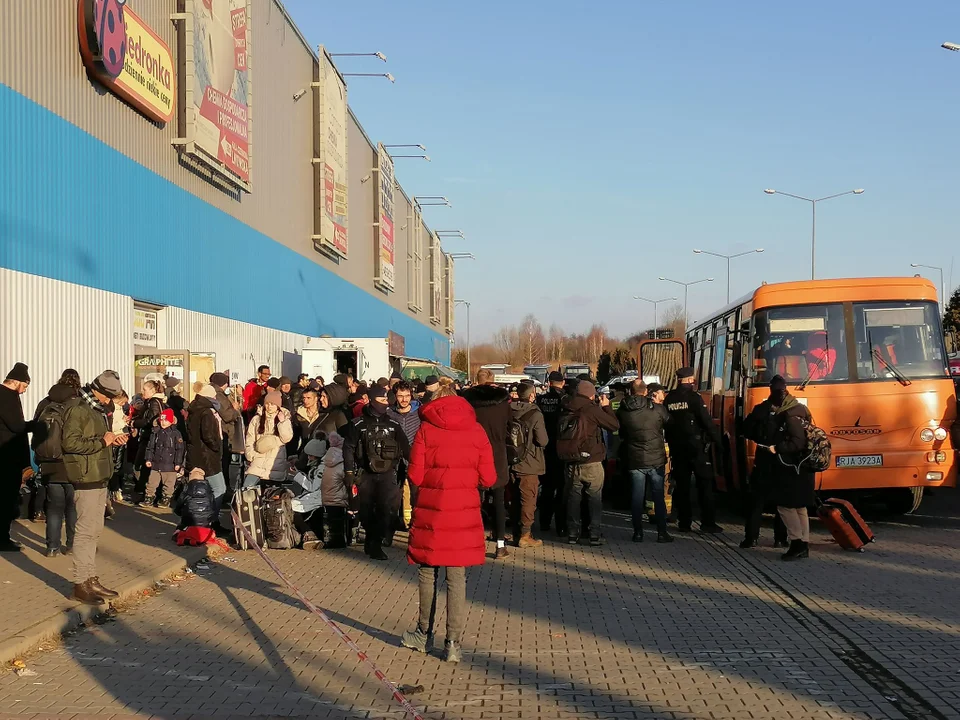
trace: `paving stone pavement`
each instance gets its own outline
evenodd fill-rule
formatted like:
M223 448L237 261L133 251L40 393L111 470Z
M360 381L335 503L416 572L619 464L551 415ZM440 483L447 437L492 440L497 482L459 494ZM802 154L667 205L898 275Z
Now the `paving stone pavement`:
M627 518L608 512L604 548L571 547L554 541L468 571L468 612L463 664L451 667L435 655L423 656L399 647L399 635L416 621L416 569L406 564L402 545L388 550L389 563L369 562L359 550L268 553L294 582L348 632L394 683L424 688L409 698L427 718L839 718L960 718L960 611L955 600L960 529L884 523L875 526L880 541L863 554L842 553L817 527L810 561L782 564L771 547L740 552L735 529L720 538L681 534L673 545L631 544ZM0 711L25 716L76 716L402 718L404 713L357 657L295 599L255 553L237 553L108 622L67 638L62 647L29 660L35 676L0 675Z

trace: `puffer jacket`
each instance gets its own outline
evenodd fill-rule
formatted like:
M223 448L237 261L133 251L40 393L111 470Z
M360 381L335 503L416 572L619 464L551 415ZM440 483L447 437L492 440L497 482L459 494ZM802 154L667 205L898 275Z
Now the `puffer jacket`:
M174 472L179 468L184 467L186 448L185 442L174 424L166 428L160 427L154 429L151 435L146 452L145 461L151 463L151 469L160 472Z
M478 488L490 488L499 480L490 443L471 406L461 397L449 396L434 400L420 410L422 423L413 445L407 477L419 490L410 530L407 558L409 563L440 567L463 567L483 564L486 551Z
M103 436L109 431L105 409L101 410L88 385L80 391L80 397L69 400L64 411L62 435L62 445L64 469L68 480L78 489L95 489L104 488L113 474L114 466L112 449L104 444Z
M261 406L252 418L247 428L245 450L245 455L249 465L247 473L262 480L283 481L287 475L287 457L285 445L293 438L291 420L283 409L273 418L266 418L264 432L259 431L264 410Z
M293 508L295 512L306 513L321 507L333 507L348 508L350 501L350 492L346 484L343 465L342 436L334 432L329 436L330 446L321 460L308 469L307 473L297 476L305 481L303 487L308 492L293 500Z
M198 395L189 406L189 413L187 438L186 468L188 472L196 468L202 469L207 478L222 472L223 435L221 423L214 400Z
M805 458L807 447L806 425L812 421L810 411L791 395L787 395L786 399L776 413L777 430L774 437L776 456L770 460L773 474L771 485L773 500L776 505L789 508L799 508L815 506L815 473L803 466L802 462Z
M474 408L477 420L486 432L491 445L498 476L495 488L505 487L510 478L506 447L507 426L512 416L509 393L506 389L490 385L479 385L464 391L462 396Z
M511 471L517 475L543 475L546 471L544 448L549 444L549 436L546 428L544 416L536 404L522 401L517 401L510 404L514 419L519 419L524 416L523 422L527 425L529 446L525 456L521 461L511 467Z
M407 413L400 413L395 407L391 406L387 413L388 417L396 421L402 428L408 440L412 444L419 429L421 422L419 414L419 409L422 403L413 399L410 409Z
M664 428L669 421L669 414L663 406L655 403L649 397L639 396L629 396L620 403L616 415L620 424L619 435L621 443L620 451L627 470L632 470L644 468L659 468L666 465L666 457L664 435Z
M158 425L160 415L166 407L162 395L155 395L149 399L145 401L139 411L134 415L131 425L136 430L139 443L135 460L135 465L139 467L145 462L145 457L151 434Z

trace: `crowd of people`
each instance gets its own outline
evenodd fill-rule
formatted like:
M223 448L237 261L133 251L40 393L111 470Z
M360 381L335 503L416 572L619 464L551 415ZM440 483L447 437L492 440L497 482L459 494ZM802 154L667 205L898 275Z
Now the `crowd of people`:
M145 378L132 398L125 393L117 373L108 369L84 385L76 371L67 369L27 422L19 397L31 383L27 366L18 362L0 388L0 551L19 552L9 528L18 515L24 486L46 494L32 512L45 514L47 555L73 555L74 598L101 605L117 594L100 583L95 562L98 537L118 502L166 507L182 481L202 485L212 504L212 530L219 535L231 533L219 521L231 496L248 488L295 484L294 518L303 549L344 547L352 541L355 516L362 528L364 553L374 560L384 560L398 530L409 530L407 561L419 566L420 610L417 628L403 635L403 645L425 653L432 643L441 568L447 581L447 660L459 661L465 604L465 568L484 563L488 539L497 561L509 557L508 544L527 549L544 543L534 535L553 530L570 545L602 546L602 497L610 437L617 432L619 466L632 492L633 542L643 542L647 492L653 496L657 543L671 543L665 495L668 448L679 532L692 531L692 490L697 489L701 532L723 533L714 516L710 443L719 443L716 427L693 385L693 370L681 368L673 391L635 379L616 409L587 376L571 382L555 371L541 389L528 382L500 388L492 371L482 368L470 386L434 376L412 383L396 375L368 385L345 373L331 379L275 377L265 364L245 386L232 386L226 373L213 373L188 404L175 377ZM772 497L780 509L774 542L791 544L784 559L806 558L809 524L805 508L813 502L813 477L791 463L804 449L804 407L790 396L781 377L772 380L770 397L745 420L745 434L759 444L743 549L756 545L761 510Z

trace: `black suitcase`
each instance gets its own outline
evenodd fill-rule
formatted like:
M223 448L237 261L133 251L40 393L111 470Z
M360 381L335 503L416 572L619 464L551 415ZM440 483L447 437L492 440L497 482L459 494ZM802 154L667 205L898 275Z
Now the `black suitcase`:
M262 548L266 545L262 513L261 492L259 486L249 489L237 491L233 500L233 519L236 545L241 550L248 550L251 545L246 533L241 529L246 529L256 545Z

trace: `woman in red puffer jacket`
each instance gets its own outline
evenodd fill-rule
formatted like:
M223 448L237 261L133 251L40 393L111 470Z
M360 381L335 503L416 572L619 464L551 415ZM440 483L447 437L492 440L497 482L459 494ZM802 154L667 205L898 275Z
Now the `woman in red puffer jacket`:
M498 479L490 443L471 406L447 384L442 386L432 401L419 410L422 422L413 444L407 477L418 490L409 536L408 563L419 564L420 619L416 631L403 633L402 646L427 653L433 641L433 625L440 567L446 569L447 591L447 614L446 661L459 662L461 658L460 643L464 625L466 608L465 567L483 564L487 552L480 509L480 488L491 488Z

